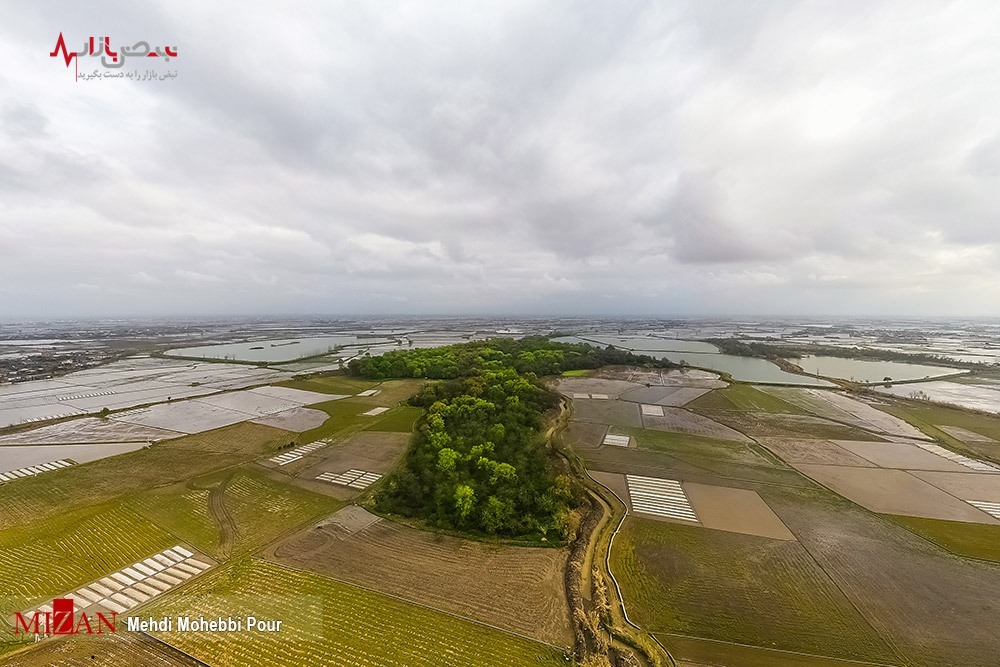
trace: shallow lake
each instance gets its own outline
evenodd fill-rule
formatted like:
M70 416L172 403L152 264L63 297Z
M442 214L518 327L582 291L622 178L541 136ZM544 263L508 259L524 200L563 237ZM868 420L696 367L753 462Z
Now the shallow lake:
M554 339L559 342L600 344L606 341L618 348L631 350L637 354L666 359L678 363L683 361L692 366L728 373L736 380L751 382L778 384L792 384L822 387L835 386L828 381L786 372L773 363L763 359L720 354L714 346L698 341L673 340L646 337L588 336L584 338L576 337L566 337ZM662 349L663 347L682 348L688 349Z
M938 377L963 372L959 369L889 361L873 361L821 356L806 356L799 359L789 360L799 366L806 372L865 383L882 382L887 376L894 381L913 380Z
M326 353L338 346L351 345L373 345L386 342L386 338L360 337L350 335L277 339L181 348L168 351L165 355L210 359L223 359L253 362L283 362Z

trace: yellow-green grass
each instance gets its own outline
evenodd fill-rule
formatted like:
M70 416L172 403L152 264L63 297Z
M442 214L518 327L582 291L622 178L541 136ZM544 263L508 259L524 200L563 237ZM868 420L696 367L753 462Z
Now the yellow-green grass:
M670 454L684 460L705 459L763 465L774 465L774 461L762 455L753 443L718 439L686 433L633 428L617 428L613 431L632 436L639 448Z
M263 471L247 469L238 471L227 485L224 496L226 506L236 524L238 534L234 547L234 553L247 552L265 545L283 533L332 513L345 504L333 498L269 478Z
M376 386L376 382L368 380L356 379L338 375L332 376L288 381L277 384L280 386L314 392L339 395L353 395Z
M807 414L802 408L745 384L731 384L724 388L717 389L694 400L687 406L711 411L720 410L726 411L731 410L793 414Z
M565 377L584 377L588 376L592 371L588 369L577 369L571 370L563 371L561 375Z
M307 443L326 438L342 436L354 432L374 423L377 418L363 416L362 413L371 410L372 406L348 399L341 399L312 405L311 408L326 412L329 417L322 425L299 434L295 441L299 443Z
M200 615L207 618L252 616L283 621L279 633L154 633L158 637L214 667L258 667L318 665L460 667L564 664L559 649L370 591L264 561L249 559L209 574L144 611L142 615Z
M155 489L129 497L127 503L136 511L169 530L205 553L218 556L221 536L219 525L212 515L209 504L209 489L229 477L223 496L224 504L235 525L234 553L246 552L262 546L288 530L333 512L344 504L332 498L272 479L262 471L251 468L242 468L234 472L219 473L199 478L190 485L183 483Z
M630 517L615 541L611 565L620 582L629 614L643 629L833 657L883 661L890 656L889 649L799 543Z
M24 610L28 605L42 602L56 595L69 592L132 563L178 543L179 538L124 506L102 505L79 509L65 508L57 515L25 525L0 531L0 588L3 592L3 619L15 610Z
M163 442L132 452L19 480L6 486L0 494L0 530L64 512L65 508L99 504L114 498L157 487L171 484L258 458L264 454L278 451L278 447L288 443L293 436L290 432L263 425L242 423L216 430Z
M895 515L885 515L892 521L931 541L945 549L957 555L1000 562L1000 526L994 525Z
M407 406L394 409L365 430L377 431L398 432L408 433L412 432L415 423L424 412L421 408Z

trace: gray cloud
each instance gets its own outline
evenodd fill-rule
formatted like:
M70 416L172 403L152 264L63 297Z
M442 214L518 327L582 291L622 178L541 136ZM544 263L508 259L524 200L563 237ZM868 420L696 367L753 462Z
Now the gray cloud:
M1000 300L1000 191L994 186L1000 169L999 46L990 31L1000 17L996 3L632 2L575 6L556 3L327 3L298 3L295 13L228 3L110 3L98 7L49 1L7 9L0 39L0 312L6 314L326 312L520 312L993 314ZM90 35L179 46L176 81L75 81L62 62L47 56L61 30L72 48Z

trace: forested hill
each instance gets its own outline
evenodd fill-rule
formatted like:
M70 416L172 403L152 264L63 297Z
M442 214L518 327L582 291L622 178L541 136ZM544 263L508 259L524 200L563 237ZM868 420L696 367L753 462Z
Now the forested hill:
M576 526L575 508L582 492L570 474L560 474L559 459L545 445L546 413L558 406L558 396L539 382L536 377L572 369L593 368L612 363L647 363L667 367L667 362L609 349L553 343L541 337L518 340L500 339L429 349L397 350L380 357L352 360L349 372L369 378L420 377L445 379L428 385L409 401L426 409L401 467L389 477L374 499L378 510L420 518L435 526L489 535L557 541L569 538Z

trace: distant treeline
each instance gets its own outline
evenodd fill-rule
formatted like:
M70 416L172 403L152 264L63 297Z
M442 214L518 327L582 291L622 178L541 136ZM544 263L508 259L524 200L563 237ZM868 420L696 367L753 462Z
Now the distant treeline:
M352 360L348 368L352 374L372 379L421 377L443 380L428 384L409 401L427 410L417 424L413 440L401 467L389 477L374 499L378 510L424 519L430 525L482 534L537 539L543 535L554 541L570 539L578 523L576 508L582 500L582 490L569 471L561 471L558 458L545 441L546 414L558 407L559 397L536 378L566 370L595 368L609 364L651 364L666 368L669 362L589 345L555 343L538 336L519 340L495 339L437 348L391 351L382 356Z
M795 359L811 355L867 360L890 361L942 365L957 368L982 368L986 364L959 361L938 355L907 353L878 349L855 347L844 347L820 345L789 345L752 341L747 342L731 338L727 339L710 339L706 341L716 346L724 353L739 356L769 359L789 358Z
M476 374L486 361L499 361L522 374L529 373L539 376L558 374L566 370L594 369L609 365L638 365L660 368L679 368L679 364L645 355L639 355L610 346L602 348L587 344L558 343L543 337L536 336L519 339L499 338L434 348L394 350L377 357L361 357L348 362L348 373L369 379L406 378L451 379Z

